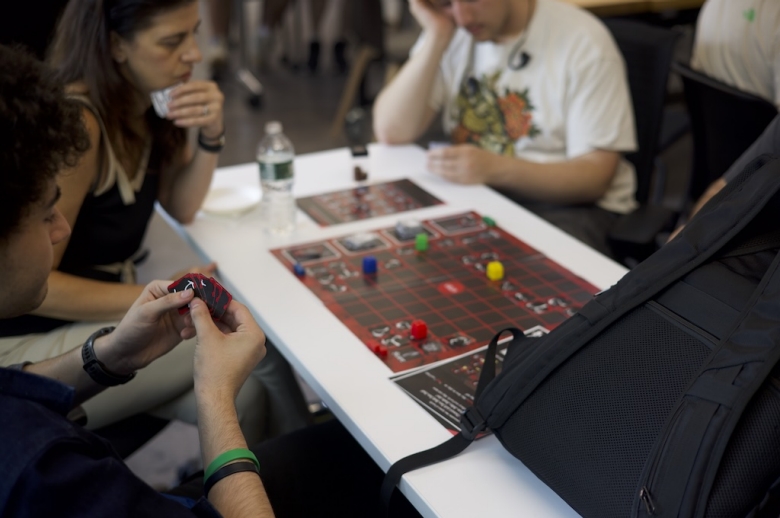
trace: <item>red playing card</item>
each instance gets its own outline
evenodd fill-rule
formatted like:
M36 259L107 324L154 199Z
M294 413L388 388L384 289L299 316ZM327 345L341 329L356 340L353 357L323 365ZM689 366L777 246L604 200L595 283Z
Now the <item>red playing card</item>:
M196 291L198 297L205 301L206 301L206 293L204 287L203 282L206 278L202 274L196 273L187 273L184 277L192 280L195 286L194 288Z
M212 316L216 319L220 319L227 310L232 300L232 296L217 280L212 277L210 280L214 290L214 296L215 294L213 305Z
M201 274L197 273L188 273L168 286L169 293L179 292L189 289L193 289L195 295L203 300L206 304L210 313L214 319L220 319L224 314L232 300L230 293L217 281L213 277L208 278ZM189 310L186 305L179 309L180 314L186 314Z
M213 315L213 311L215 298L214 287L212 279L208 278L201 274L196 274L198 277L198 282L199 286L202 291L202 298L206 303L210 313Z
M189 274L184 276L170 284L167 288L170 293L181 292L187 289L193 289L195 296L199 296L199 292L196 288L196 281L190 278ZM183 315L187 313L189 309L187 305L185 305L178 309L179 314Z

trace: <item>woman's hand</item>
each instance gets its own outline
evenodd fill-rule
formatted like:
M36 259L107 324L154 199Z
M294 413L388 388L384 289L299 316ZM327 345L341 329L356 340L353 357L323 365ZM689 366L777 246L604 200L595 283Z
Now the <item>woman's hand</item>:
M185 128L200 128L203 137L207 139L218 139L224 131L223 114L224 96L217 85L212 81L193 80L176 87L171 93L171 100L168 105L169 109L167 116L177 126Z

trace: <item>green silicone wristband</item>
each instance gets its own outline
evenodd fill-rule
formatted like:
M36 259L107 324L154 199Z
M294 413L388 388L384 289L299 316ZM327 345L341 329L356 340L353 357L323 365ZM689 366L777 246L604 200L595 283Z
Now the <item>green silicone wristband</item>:
M242 459L247 459L252 461L257 467L259 470L259 462L254 454L249 449L243 448L239 448L230 450L223 453L216 457L209 465L204 474L204 481L208 480L210 476L223 466L235 460Z

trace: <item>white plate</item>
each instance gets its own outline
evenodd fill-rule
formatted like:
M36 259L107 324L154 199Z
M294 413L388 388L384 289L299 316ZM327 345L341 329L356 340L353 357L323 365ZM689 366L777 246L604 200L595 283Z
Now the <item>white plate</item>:
M259 204L261 197L260 189L256 187L246 186L236 187L214 187L208 193L204 201L202 208L203 211L211 214L227 216L235 216L243 214L251 210Z

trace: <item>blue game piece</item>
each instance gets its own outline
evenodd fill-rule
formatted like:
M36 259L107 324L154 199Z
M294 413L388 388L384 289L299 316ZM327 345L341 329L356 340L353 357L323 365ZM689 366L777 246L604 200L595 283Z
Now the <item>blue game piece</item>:
M362 266L364 274L375 274L377 271L377 262L374 256L369 255L363 258Z
M306 272L304 267L299 263L295 263L293 270L296 276L302 277L305 276Z

